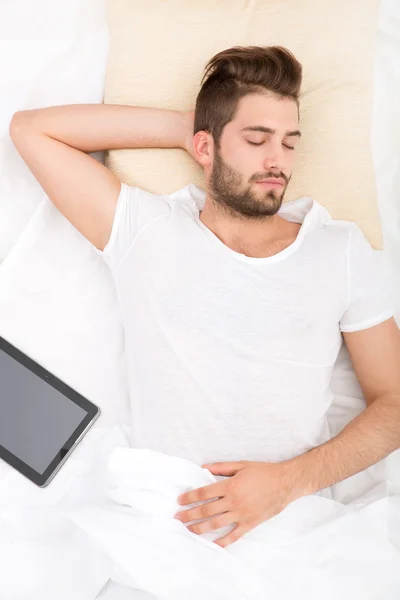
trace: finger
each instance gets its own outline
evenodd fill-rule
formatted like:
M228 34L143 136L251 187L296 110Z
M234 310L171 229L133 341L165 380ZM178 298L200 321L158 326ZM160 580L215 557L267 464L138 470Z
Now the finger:
M192 490L181 495L177 499L178 504L183 505L192 504L198 502L203 502L215 498L221 497L224 495L226 487L226 481L222 481Z
M194 524L187 527L188 530L196 534L200 534L214 531L221 528L232 524L236 522L237 516L236 518L232 512L226 512L223 514L208 520L201 523Z
M230 533L214 541L214 543L222 547L225 547L235 542L247 532L245 528L238 525L230 532Z
M174 517L185 523L196 520L201 519L206 519L211 517L217 514L226 512L228 509L228 503L226 499L222 499L211 502L208 502L199 506L177 513Z
M203 469L204 468L208 469L211 473L220 475L224 476L231 476L236 474L236 473L244 468L247 461L242 461L240 462L222 462L203 465Z

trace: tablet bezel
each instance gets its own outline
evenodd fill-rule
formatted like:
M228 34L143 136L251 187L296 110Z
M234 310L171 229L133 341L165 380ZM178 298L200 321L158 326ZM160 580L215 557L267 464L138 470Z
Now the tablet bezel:
M0 458L6 462L37 485L41 487L47 486L55 475L66 461L68 457L93 423L101 414L100 408L87 399L36 362L14 346L4 338L0 336L0 351L4 351L8 355L47 383L61 393L71 401L86 411L86 415L59 451L43 473L39 473L0 444Z

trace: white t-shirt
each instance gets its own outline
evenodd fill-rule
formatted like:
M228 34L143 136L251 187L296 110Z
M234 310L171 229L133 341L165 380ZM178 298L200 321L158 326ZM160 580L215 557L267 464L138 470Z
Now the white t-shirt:
M239 460L280 461L296 456L328 440L330 436L326 415L333 398L330 386L332 370L342 342L341 333L364 329L384 321L394 314L374 252L356 224L332 219L326 209L308 197L281 205L279 216L302 225L297 238L287 249L266 258L248 257L229 248L199 220L199 212L204 207L205 193L193 183L170 195L156 195L122 183L110 240L102 255L110 266L117 288L125 330L127 367L130 390L133 445L139 448L148 448L191 460L198 464Z

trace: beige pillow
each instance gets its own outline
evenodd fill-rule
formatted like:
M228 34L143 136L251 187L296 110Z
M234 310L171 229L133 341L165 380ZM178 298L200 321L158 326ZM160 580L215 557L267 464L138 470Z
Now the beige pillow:
M382 248L382 234L376 194L370 139L372 106L374 41L379 0L237 0L108 0L107 10L110 35L110 50L105 89L105 103L185 110L193 110L205 64L217 52L236 45L281 45L287 47L303 65L303 81L300 102L300 126L303 135L298 147L295 170L285 196L285 202L304 196L310 196L326 207L333 218L356 222L374 248ZM159 194L170 193L192 182L204 189L203 169L182 149L124 149L107 152L106 164L122 181Z

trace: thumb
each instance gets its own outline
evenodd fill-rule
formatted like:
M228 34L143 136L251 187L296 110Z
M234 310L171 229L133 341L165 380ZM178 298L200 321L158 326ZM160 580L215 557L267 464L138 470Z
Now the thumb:
M202 468L206 468L212 473L216 475L229 476L234 475L238 472L243 469L245 465L244 462L217 462L219 463L206 464L202 465Z

